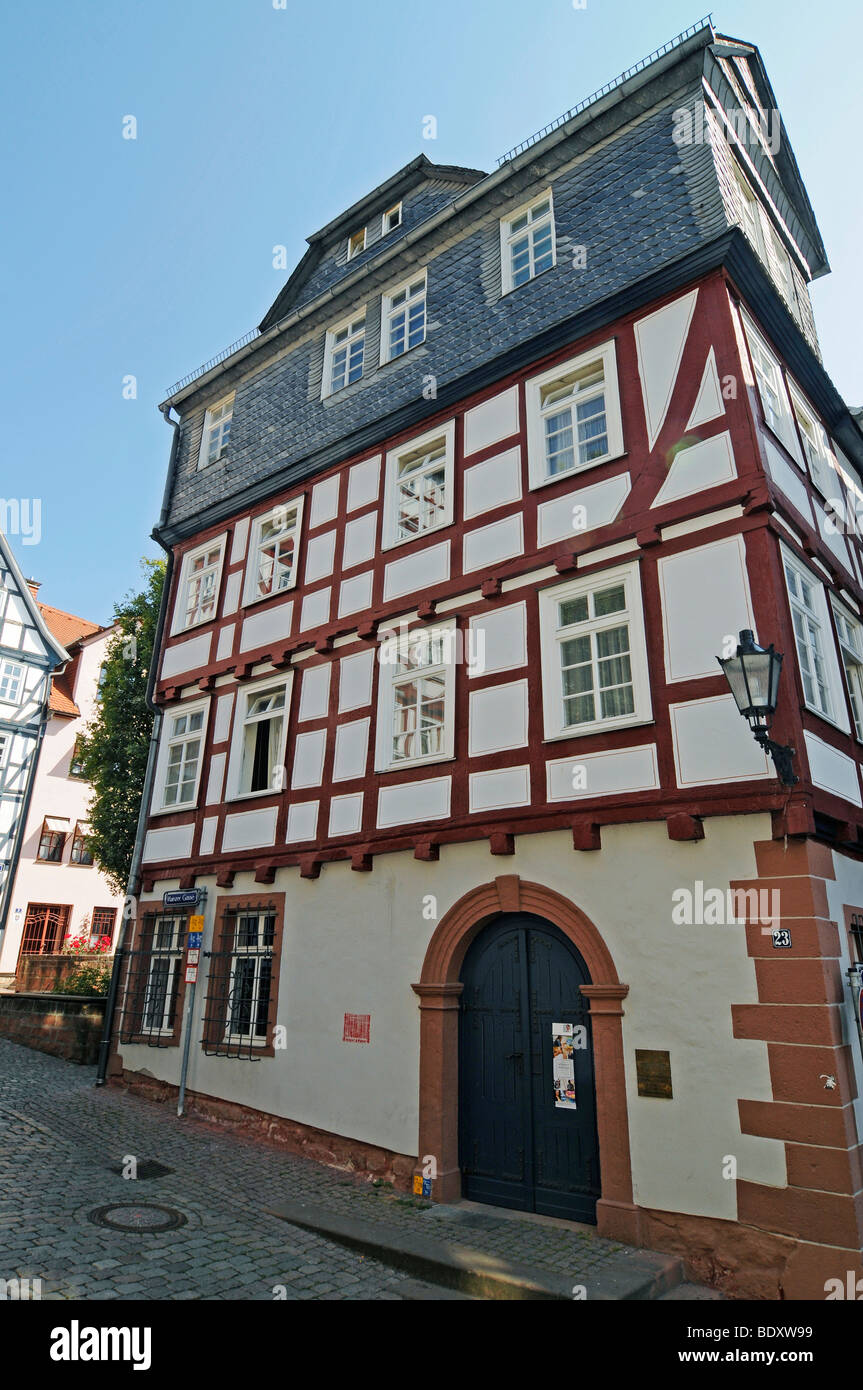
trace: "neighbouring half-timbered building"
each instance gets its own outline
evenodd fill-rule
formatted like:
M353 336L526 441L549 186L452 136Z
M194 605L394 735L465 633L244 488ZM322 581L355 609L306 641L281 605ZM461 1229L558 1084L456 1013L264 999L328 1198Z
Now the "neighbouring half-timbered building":
M758 50L699 25L485 173L417 159L321 230L253 337L173 390L162 408L175 431L159 538L169 553L168 595L154 685L159 734L140 845L137 911L114 1030L112 1075L167 1095L186 1082L188 1103L330 1161L409 1184L416 1175L439 1202L468 1198L594 1223L603 1235L684 1254L693 1273L730 1291L771 1298L823 1297L824 1280L860 1270L862 1060L854 1013L853 967L863 944L863 553L856 523L863 501L863 436L822 365L807 285L829 269L818 229ZM773 739L794 747L795 784L783 784L739 713L719 665L746 629L785 655ZM201 929L201 955L188 957L189 932ZM185 1028L192 1030L187 1074L181 1077Z

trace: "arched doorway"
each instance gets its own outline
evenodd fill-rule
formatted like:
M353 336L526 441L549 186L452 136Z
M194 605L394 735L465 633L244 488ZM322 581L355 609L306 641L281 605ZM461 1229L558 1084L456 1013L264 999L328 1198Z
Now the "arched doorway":
M592 1039L588 1002L580 988L591 983L585 962L572 943L547 920L525 912L501 915L473 940L463 962L459 1051L459 1157L464 1197L507 1207L593 1223L600 1189Z

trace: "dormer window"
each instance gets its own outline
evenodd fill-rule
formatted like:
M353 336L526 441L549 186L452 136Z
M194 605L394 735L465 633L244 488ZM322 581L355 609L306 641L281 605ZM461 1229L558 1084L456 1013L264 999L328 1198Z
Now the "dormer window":
M400 202L385 211L382 217L381 237L385 236L400 226L402 222L402 203Z
M555 265L555 231L552 195L550 190L532 203L523 206L500 224L502 274L502 293L507 294Z
M200 470L218 461L227 453L234 402L234 392L207 410L205 418L198 464Z
M349 237L348 244L347 258L349 261L361 253L366 247L366 226L356 231Z

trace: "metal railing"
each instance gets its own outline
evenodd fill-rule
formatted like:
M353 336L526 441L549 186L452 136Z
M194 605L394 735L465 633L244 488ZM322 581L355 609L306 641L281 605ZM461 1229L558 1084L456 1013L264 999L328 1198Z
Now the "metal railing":
M254 328L209 360L171 385L166 392L166 398L170 398L178 391L222 362L239 350L261 336L258 329Z

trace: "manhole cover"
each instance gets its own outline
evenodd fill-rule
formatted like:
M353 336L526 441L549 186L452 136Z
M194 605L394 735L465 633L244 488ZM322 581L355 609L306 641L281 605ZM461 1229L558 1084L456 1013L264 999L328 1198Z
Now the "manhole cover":
M159 1178L166 1176L174 1172L173 1169L155 1160L142 1160L137 1162L134 1178L140 1180ZM109 1165L109 1171L124 1177L128 1176L127 1165Z
M178 1228L186 1224L187 1218L180 1212L175 1209L149 1203L113 1203L96 1208L88 1214L88 1219L101 1227L125 1232L142 1233L157 1233Z

